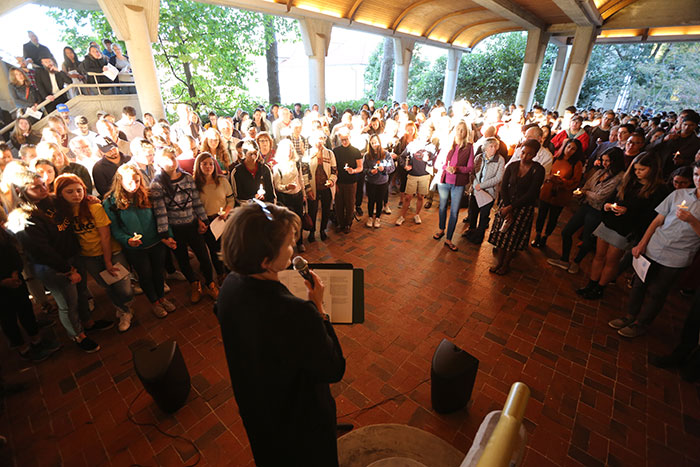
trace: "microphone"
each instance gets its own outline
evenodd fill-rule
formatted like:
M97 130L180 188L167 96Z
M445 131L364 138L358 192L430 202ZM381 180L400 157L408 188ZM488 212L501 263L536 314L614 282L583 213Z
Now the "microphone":
M292 263L294 271L295 269L302 277L302 278L310 282L313 289L314 287L314 280L309 268L308 263L304 258L300 256L294 257Z

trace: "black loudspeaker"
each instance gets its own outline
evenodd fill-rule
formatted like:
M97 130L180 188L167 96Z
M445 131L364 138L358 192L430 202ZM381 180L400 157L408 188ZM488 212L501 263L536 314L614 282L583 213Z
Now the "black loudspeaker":
M145 389L152 397L160 409L167 413L173 413L183 406L189 394L191 386L189 373L176 341L171 340L157 345L143 346L133 351L133 361L135 370Z
M435 351L432 361L431 370L431 401L433 409L438 413L449 413L454 412L465 407L471 397L479 364L479 360L465 351L459 348L444 338Z

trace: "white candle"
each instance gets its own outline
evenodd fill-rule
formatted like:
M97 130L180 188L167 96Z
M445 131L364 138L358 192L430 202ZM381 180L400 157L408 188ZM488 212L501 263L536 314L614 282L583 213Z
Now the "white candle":
M687 209L689 207L686 202L686 200L683 200L681 204L677 206L682 209Z
M263 196L267 193L266 192L263 187L263 184L260 184L259 190L257 192L258 195Z
M135 232L134 233L134 234L132 238L132 239L137 241L141 239L142 237L142 235Z

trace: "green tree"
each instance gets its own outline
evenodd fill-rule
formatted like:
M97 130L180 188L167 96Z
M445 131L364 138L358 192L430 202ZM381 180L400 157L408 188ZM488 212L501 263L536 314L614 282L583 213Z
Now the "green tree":
M371 98L376 100L384 51L384 44L380 43L370 57L369 62L364 74L364 84L365 96L367 99ZM413 101L425 99L413 83L420 81L423 75L429 72L430 62L422 56L420 44L416 44L414 50L409 69L409 77L408 100ZM389 79L388 94L388 99L391 100L393 92L394 69L392 67Z
M269 39L266 35L261 14L248 11L205 4L190 0L162 0L157 42L153 44L154 54L165 102L172 104L182 102L192 105L195 109L202 108L224 110L250 106L251 102L246 83L252 78L253 56L261 56L267 48ZM53 8L49 13L63 29L62 41L74 45L79 54L86 53L89 40L99 41L104 37L114 38L114 33L102 12ZM294 31L296 21L281 19L274 21L278 32Z

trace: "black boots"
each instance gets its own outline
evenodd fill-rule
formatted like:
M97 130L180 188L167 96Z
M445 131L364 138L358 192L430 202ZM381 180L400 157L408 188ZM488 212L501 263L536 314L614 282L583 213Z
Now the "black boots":
M597 281L589 280L589 283L584 287L576 290L576 293L586 299L592 300L599 299L603 296L604 286L600 286Z
M542 236L538 233L537 232L535 238L531 243L532 247L541 249L545 248L547 239L547 236Z

